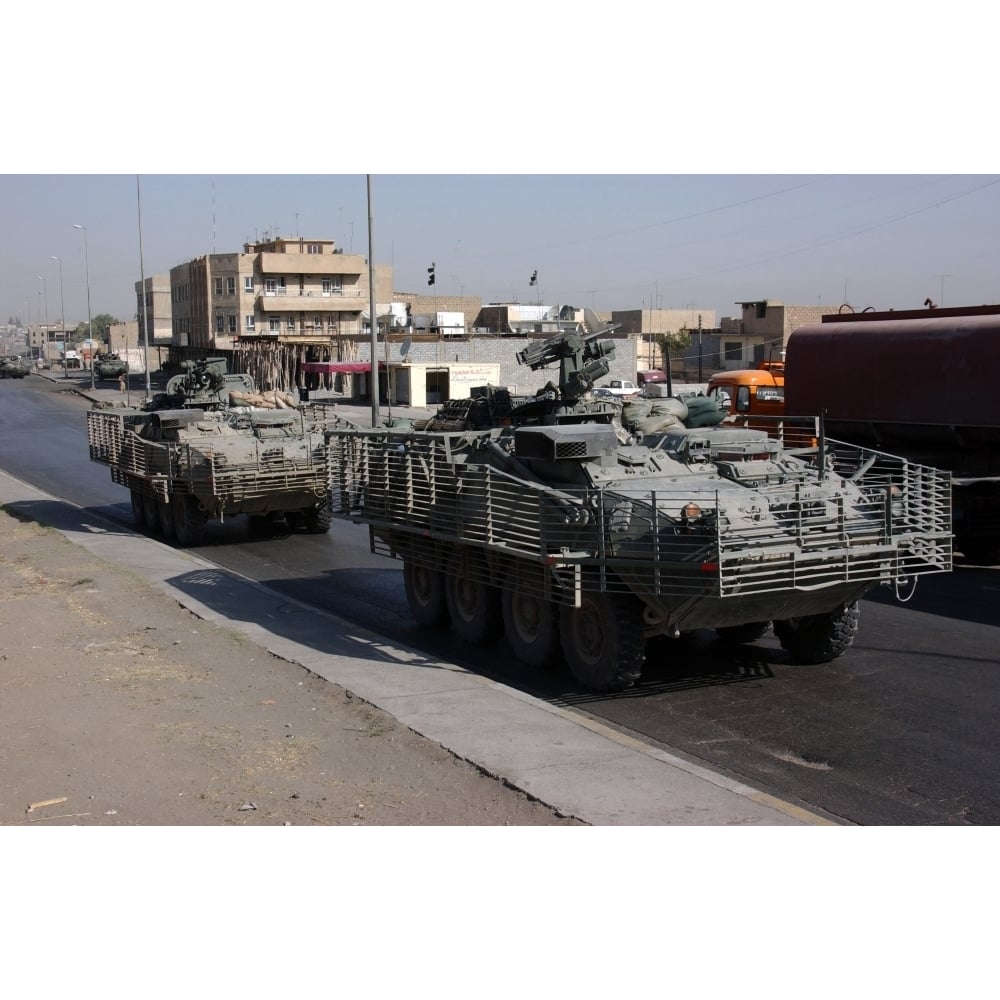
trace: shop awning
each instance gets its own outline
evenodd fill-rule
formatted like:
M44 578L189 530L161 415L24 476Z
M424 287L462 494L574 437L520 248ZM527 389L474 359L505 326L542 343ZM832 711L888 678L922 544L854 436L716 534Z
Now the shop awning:
M368 373L370 369L370 362L301 362L301 370L308 373L335 374L351 374ZM384 362L379 362L379 369L385 369Z

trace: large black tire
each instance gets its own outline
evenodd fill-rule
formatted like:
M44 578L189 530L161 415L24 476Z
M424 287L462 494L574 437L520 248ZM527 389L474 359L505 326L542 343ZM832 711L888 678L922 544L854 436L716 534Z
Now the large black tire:
M318 505L307 509L302 512L304 526L307 533L314 534L321 534L329 532L332 522L332 517L329 505L325 500Z
M775 622L773 624L775 634L794 662L805 664L816 664L829 662L842 655L851 647L857 633L860 612L857 601L843 605L827 613Z
M467 567L464 572L445 575L445 591L447 608L453 631L465 641L482 645L496 642L503 633L503 625L500 594L497 589L481 581L484 568L478 571Z
M131 507L134 521L137 527L143 527L147 523L142 493L133 488L130 492Z
M505 589L502 594L502 615L506 639L518 660L530 666L545 668L551 667L559 661L561 652L558 622L558 609L556 604L539 595Z
M559 614L559 628L563 653L572 675L583 686L598 692L620 691L630 686L640 677L644 661L645 647L642 607L639 601L630 595L612 595L602 592L584 592L580 607L562 607Z
M444 575L438 571L407 561L403 565L404 586L411 615L416 623L423 626L437 627L447 625L449 621L449 614L446 600Z
M157 501L160 531L166 539L173 539L175 535L172 507L173 505L164 501Z
M719 636L725 643L734 645L752 643L764 636L771 627L771 621L764 622L754 622L733 626L720 627L716 629Z
M142 494L142 504L146 525L149 530L154 533L159 532L160 528L158 503L155 497L149 494Z
M178 544L183 547L200 545L204 539L208 518L208 514L198 503L195 497L188 495L175 496L171 505L173 516L174 531Z

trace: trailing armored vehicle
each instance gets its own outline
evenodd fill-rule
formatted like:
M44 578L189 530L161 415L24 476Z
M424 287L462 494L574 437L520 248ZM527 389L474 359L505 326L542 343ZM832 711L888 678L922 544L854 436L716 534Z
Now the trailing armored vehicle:
M282 392L257 393L252 376L227 374L225 359L206 359L185 365L184 372L169 379L165 391L140 408L95 405L88 413L88 440L91 460L110 466L112 480L129 490L136 523L188 547L202 542L208 520L246 514L256 518L284 516L289 525L315 534L329 531L327 443L323 434L334 415L324 406L298 405Z
M30 369L28 365L22 357L12 355L0 357L0 378L9 378L20 379L26 376L30 373Z
M96 354L93 364L96 378L101 379L117 378L121 375L127 373L127 366L124 360L116 353Z
M368 525L372 551L401 559L410 612L421 625L445 625L473 644L505 637L517 658L539 667L564 659L575 679L593 691L621 691L641 677L647 639L711 627L730 642L753 642L771 627L794 662L828 662L850 648L858 627L860 597L877 585L906 589L920 575L951 570L950 487L948 475L878 452L835 444L814 427L814 445L788 451L764 432L723 426L724 413L708 398L649 400L636 409L592 399L594 383L608 372L613 343L597 341L601 331L542 341L516 356L533 369L559 364L560 378L521 402L487 386L472 399L451 401L432 420L409 429L334 429L327 433L331 444L331 503L334 515Z

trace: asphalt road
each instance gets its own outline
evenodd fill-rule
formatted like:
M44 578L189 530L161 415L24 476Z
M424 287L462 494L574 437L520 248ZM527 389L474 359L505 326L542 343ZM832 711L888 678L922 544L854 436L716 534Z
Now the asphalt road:
M533 671L516 663L503 643L491 649L467 646L445 631L422 630L409 620L399 563L370 554L366 528L338 522L327 536L296 535L281 529L265 535L252 535L245 517L213 525L199 554L271 587L422 650L609 723L645 741L703 763L778 796L859 824L992 824L1000 822L1000 787L996 781L998 749L993 707L1000 695L1000 569L958 565L953 575L922 578L912 600L900 604L888 591L874 591L863 603L860 635L851 652L829 665L807 667L790 665L773 636L734 650L719 643L711 632L651 644L641 685L623 694L602 697L579 688L566 674ZM112 483L107 469L88 460L84 414L89 404L62 384L34 377L0 385L0 466L13 475L119 523L131 525L131 511L124 490Z

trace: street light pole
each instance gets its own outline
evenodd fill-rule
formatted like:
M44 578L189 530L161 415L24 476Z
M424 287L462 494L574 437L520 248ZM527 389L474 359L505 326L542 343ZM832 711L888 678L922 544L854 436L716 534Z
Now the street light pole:
M140 268L140 287L142 299L142 309L141 318L143 330L143 363L145 375L146 400L151 399L151 388L149 366L149 353L148 324L142 244L141 213L141 203L139 183L139 177L137 174L136 178Z
M43 291L45 315L45 354L47 357L47 351L49 332L47 293L47 283L44 276L40 275L37 278L43 282ZM42 350L40 341L39 358L42 359Z
M60 257L51 255L50 259L57 260L59 267L60 295L61 319L61 330L63 341L63 357L64 379L68 377L68 364L65 319L63 289L62 262Z
M73 228L82 230L84 235L85 249L85 262L87 294L88 322L88 338L90 341L90 357L91 389L95 389L94 370L94 363L91 308L89 274L89 256L87 228L79 224L73 224Z

